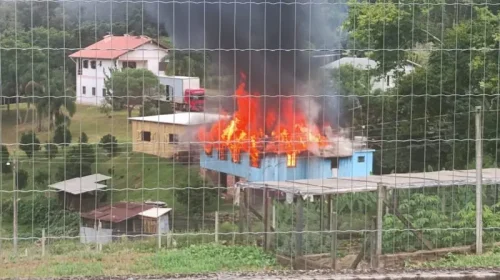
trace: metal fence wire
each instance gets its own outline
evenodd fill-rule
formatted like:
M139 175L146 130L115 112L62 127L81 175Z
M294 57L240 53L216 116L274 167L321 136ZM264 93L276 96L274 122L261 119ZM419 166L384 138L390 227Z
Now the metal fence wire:
M244 269L282 266L296 269L402 267L411 263L432 263L452 254L495 252L500 236L498 146L500 87L499 11L497 2L469 1L242 0L238 1L191 0L122 1L118 0L0 0L0 258L13 267L20 257L34 269L4 271L7 276L64 276L82 274L116 274L106 260L126 256L127 273L202 272L192 263L184 263L185 270L175 270L171 261L202 248L217 269L240 269L226 262L244 260ZM148 255L154 262L146 270L129 264ZM74 267L56 265L70 259ZM104 266L87 268L96 259Z

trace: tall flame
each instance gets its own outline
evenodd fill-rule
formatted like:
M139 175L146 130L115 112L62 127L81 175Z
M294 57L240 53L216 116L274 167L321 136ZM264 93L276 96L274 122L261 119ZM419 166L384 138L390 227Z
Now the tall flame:
M241 73L241 80L235 93L237 105L237 110L230 119L223 119L213 124L208 128L202 128L198 133L199 140L204 143L204 151L210 155L215 148L221 154L225 154L226 149L230 151L233 162L239 162L241 153L249 153L251 165L255 167L259 166L260 157L262 153L287 154L287 166L295 166L297 155L308 150L312 147L325 147L327 143L327 138L323 136L318 126L309 124L305 114L300 109L292 97L278 97L278 102L271 100L279 106L262 106L262 98L258 92L249 93L246 88L246 75Z

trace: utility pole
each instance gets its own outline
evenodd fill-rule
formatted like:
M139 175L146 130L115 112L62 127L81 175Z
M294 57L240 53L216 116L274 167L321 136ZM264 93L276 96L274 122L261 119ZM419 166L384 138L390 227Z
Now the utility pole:
M483 212L482 205L482 117L482 111L481 106L476 106L475 115L476 137L476 254L482 254L482 243L483 225L482 216Z
M13 179L13 247L14 255L17 256L17 247L18 239L17 241L18 233L18 218L17 189L17 174L16 170L17 164L17 160L14 154L14 158L12 162L13 163L7 163L12 165Z

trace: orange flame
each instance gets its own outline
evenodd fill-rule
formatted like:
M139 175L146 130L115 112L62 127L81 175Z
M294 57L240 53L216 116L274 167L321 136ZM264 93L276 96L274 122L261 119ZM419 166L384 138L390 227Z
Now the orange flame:
M211 125L208 131L204 128L199 130L198 139L204 143L204 151L210 155L215 148L222 155L227 150L231 151L232 162L239 162L241 152L249 153L251 165L255 167L259 166L260 157L262 153L287 154L287 166L295 166L297 155L308 150L311 144L324 148L327 144L327 140L316 125L308 125L307 117L296 104L294 99L290 97L278 97L279 106L261 106L261 98L259 93L254 92L250 94L246 89L246 75L241 73L241 81L236 91L237 110L230 120L221 120Z

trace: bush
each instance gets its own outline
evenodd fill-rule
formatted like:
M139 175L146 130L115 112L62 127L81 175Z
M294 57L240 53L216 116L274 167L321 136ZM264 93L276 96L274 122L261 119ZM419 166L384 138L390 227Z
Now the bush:
M48 159L52 159L57 156L58 150L58 146L56 144L50 143L46 143L45 146L45 154Z
M28 184L28 182L29 176L27 171L22 169L21 169L17 171L17 177L16 175L17 183L17 188L21 190L25 188Z
M113 156L117 154L118 152L118 146L117 139L113 136L111 134L107 134L101 138L99 145L100 147L107 151L108 155Z
M19 148L26 153L27 157L31 158L35 152L40 150L41 148L39 139L37 138L35 133L33 132L29 132L27 133L22 133L21 137L20 142Z
M46 186L49 181L49 176L47 172L43 171L38 171L34 178L34 181L36 185L42 187Z
M53 138L53 142L57 144L61 144L62 145L67 146L71 143L72 137L71 133L68 128L67 128L63 126L58 126L54 132Z
M80 138L80 143L88 143L88 137L85 132L82 132Z
M191 179L179 177L179 186L183 189L175 191L175 195L178 202L188 207L191 214L202 214L210 209L217 200L217 190L211 185L207 182L204 183L202 178L197 174L196 177Z
M79 145L71 147L70 151L67 154L65 160L65 165L59 166L55 179L59 181L62 181L78 177L90 175L92 174L92 164L95 163L96 157L94 148L88 144L79 144Z
M6 165L9 161L10 154L6 146L5 145L1 145L0 148L1 148L0 153L0 169L1 173L6 174L10 173L12 170L10 165Z

